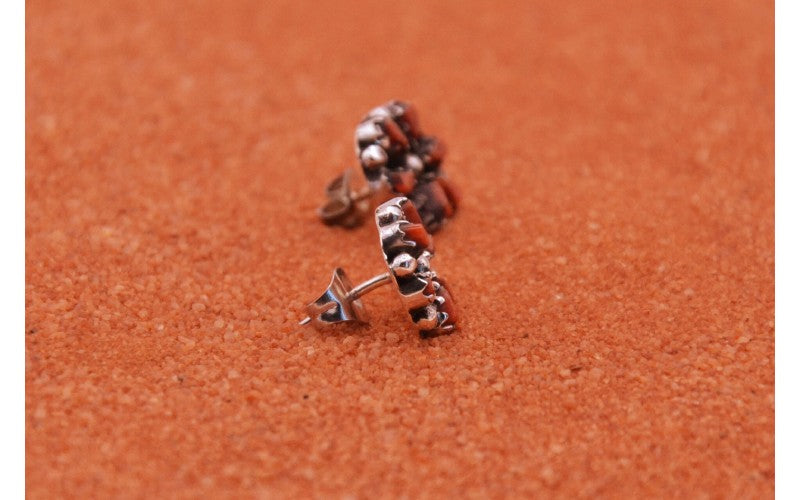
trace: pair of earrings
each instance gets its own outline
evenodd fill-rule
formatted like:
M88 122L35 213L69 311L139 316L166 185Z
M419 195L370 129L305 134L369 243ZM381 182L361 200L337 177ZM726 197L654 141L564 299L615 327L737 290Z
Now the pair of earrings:
M361 296L383 285L393 284L410 316L424 338L453 332L457 318L453 300L445 282L429 265L434 253L432 233L440 229L456 212L460 196L440 168L445 154L444 145L436 137L422 134L416 109L407 102L391 101L370 111L356 127L355 150L368 185L358 193L351 188L352 171L348 170L326 187L327 201L317 212L325 224L356 227L364 222L372 204L382 202L374 211L382 252L388 271L354 287L342 268L335 268L330 284L320 297L306 306L307 317L299 324L311 324L317 327L344 322L367 322Z

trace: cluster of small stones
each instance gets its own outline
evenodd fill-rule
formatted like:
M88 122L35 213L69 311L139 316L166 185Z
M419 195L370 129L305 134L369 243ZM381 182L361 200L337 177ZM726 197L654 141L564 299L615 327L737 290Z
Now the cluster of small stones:
M366 178L374 190L381 190L386 186L393 194L407 196L416 206L426 229L432 233L436 231L455 214L458 202L458 195L452 184L445 178L441 167L446 151L444 144L435 137L422 134L416 109L409 102L391 101L370 111L357 126L355 134L356 152Z
M454 330L456 321L455 305L445 283L430 266L430 260L433 256L433 243L431 235L427 232L413 203L404 197L397 197L379 206L375 213L384 256L402 297L405 305L423 337L429 337L449 333Z

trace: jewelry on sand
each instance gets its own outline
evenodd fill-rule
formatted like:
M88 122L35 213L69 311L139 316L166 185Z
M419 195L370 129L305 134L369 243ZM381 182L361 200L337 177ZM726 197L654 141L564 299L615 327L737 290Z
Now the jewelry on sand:
M371 200L378 203L399 195L408 197L415 205L428 232L436 232L456 211L460 197L454 186L447 179L441 166L446 152L444 144L434 136L424 135L420 129L418 115L415 107L409 103L401 101L391 101L370 111L357 126L355 132L355 150L367 183L363 190L356 191L351 188L352 172L348 170L329 183L326 189L327 202L318 209L318 215L326 224L356 227L363 223L369 210Z
M354 287L341 268L335 268L330 284L320 297L306 306L308 316L300 322L301 326L310 323L316 327L345 322L366 323L366 312L359 297L385 284L393 283L412 319L423 337L430 337L453 332L457 318L453 299L445 283L430 266L430 260L434 255L433 241L413 203L407 197L396 197L378 206L375 212L375 219L388 272L376 276Z

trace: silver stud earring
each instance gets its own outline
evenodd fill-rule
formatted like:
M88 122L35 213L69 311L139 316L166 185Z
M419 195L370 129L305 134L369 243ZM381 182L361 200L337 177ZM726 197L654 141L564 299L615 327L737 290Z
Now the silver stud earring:
M433 233L455 214L460 197L452 183L445 176L442 165L446 151L444 144L435 137L423 134L420 128L417 111L409 102L391 101L370 111L357 126L355 132L355 150L367 184L363 190L357 191L351 188L352 175L350 169L330 182L326 189L327 202L318 209L318 215L326 224L353 227L361 225L368 214L371 201L379 203L395 196L406 196L415 204L427 231Z
M302 325L312 323L316 327L345 322L366 323L366 313L360 297L372 290L387 284L393 284L410 316L424 338L449 333L455 329L457 319L454 302L446 284L429 265L434 253L433 241L413 203L407 197L396 197L378 206L375 212L375 221L377 226L384 258L388 271L353 287L342 268L335 268L331 282L325 292L316 300L306 306L308 316L299 323Z

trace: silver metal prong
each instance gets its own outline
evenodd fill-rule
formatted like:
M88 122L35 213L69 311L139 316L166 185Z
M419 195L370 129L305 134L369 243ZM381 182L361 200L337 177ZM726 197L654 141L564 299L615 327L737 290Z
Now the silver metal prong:
M300 321L299 325L313 324L319 326L344 322L357 322L362 323L366 322L366 314L359 298L369 292L392 281L392 276L388 272L376 276L354 287L350 283L342 268L336 268L329 286L319 298L305 307L309 316Z

